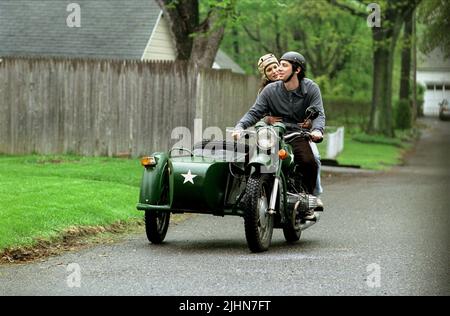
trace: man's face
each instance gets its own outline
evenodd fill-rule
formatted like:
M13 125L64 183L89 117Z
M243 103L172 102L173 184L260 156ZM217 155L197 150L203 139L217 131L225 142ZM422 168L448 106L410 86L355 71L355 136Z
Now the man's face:
M278 69L279 76L279 80L280 79L284 81L288 79L292 72L292 65L290 62L283 60L282 60ZM299 73L301 70L300 66L295 73Z
M274 63L270 65L265 69L265 74L267 78L271 81L275 81L279 80L279 75L278 71L279 67L278 64Z

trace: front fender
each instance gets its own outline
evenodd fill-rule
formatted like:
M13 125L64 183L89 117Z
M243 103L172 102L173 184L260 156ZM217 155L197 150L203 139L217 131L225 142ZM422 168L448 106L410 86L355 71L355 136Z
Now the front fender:
M163 201L160 201L163 190L164 181L168 181L168 179L164 179L164 172L166 168L170 168L170 162L168 154L164 153L155 153L153 156L156 158L157 162L156 166L152 167L144 168L144 170L141 182L140 191L139 203L141 204L154 205L158 205Z
M251 159L245 168L250 169L254 166L257 170L258 169L262 167L269 169L274 168L276 162L273 158L272 156L265 154L260 153L251 158Z

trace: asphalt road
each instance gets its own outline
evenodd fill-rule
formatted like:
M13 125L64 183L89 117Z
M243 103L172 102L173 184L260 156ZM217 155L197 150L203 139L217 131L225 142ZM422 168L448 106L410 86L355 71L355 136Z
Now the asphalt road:
M250 254L246 245L242 218L229 217L194 216L182 223L170 227L165 245L155 246L148 244L144 234L131 235L121 242L111 245L103 245L51 258L44 262L0 267L0 295L242 295L261 296L284 295L292 296L303 295L450 295L449 251L450 153L450 123L427 120L429 127L405 165L387 173L352 173L335 175L324 179L326 193L322 196L327 208L320 222L303 233L301 241L293 245L286 245L281 231L275 231L272 245L268 253Z

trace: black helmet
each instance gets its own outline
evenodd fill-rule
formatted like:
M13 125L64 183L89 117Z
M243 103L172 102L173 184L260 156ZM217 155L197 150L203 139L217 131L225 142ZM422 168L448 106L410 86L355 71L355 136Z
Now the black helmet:
M280 59L280 61L285 60L290 62L291 63L301 67L302 68L303 72L306 72L306 60L302 54L295 52L286 52Z

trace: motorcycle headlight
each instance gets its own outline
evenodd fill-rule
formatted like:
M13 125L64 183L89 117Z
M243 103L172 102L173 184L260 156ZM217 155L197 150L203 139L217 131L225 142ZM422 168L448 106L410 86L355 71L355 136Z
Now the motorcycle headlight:
M275 132L270 128L262 128L258 130L257 135L257 146L262 150L266 151L272 148L276 145L278 138Z

